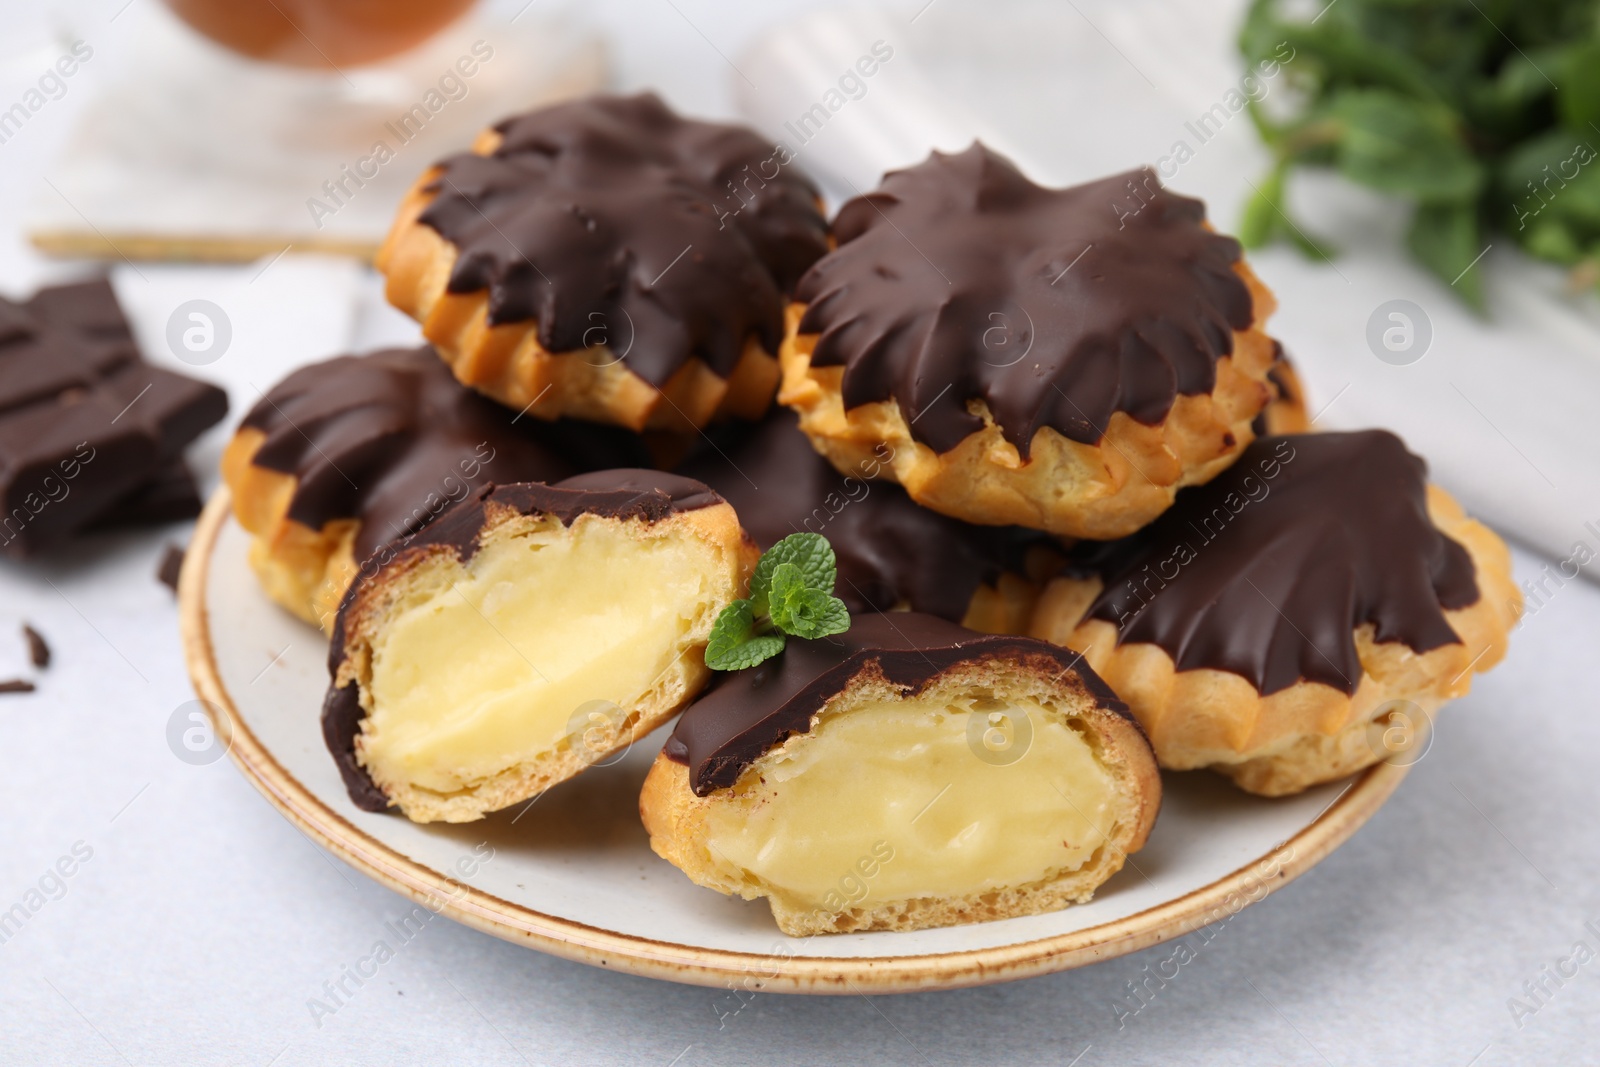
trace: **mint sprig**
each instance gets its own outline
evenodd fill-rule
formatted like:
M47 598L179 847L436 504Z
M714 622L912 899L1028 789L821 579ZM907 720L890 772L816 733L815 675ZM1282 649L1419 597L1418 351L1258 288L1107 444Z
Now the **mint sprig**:
M845 603L831 595L836 581L836 557L827 539L816 533L796 533L783 539L764 552L750 580L749 598L734 601L720 613L713 626L705 653L706 665L717 670L739 670L758 664L782 651L788 636L815 639L846 631L851 623Z

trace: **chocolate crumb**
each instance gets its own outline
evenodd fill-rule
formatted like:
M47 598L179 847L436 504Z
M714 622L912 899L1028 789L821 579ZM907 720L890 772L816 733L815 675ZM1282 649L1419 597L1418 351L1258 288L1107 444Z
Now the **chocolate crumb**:
M21 629L28 647L30 659L34 667L41 669L47 668L51 661L51 649L41 634L28 624L24 624Z
M21 693L31 693L35 691L35 685L30 681L23 679L11 679L0 682L0 694Z
M157 579L176 593L178 589L178 581L185 555L185 550L173 543L168 542L157 571Z

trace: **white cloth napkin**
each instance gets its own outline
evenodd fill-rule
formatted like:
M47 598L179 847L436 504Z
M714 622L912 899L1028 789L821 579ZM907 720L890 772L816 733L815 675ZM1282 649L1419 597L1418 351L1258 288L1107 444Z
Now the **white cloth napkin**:
M961 148L977 136L1013 157L1037 181L1064 184L1159 160L1185 140L1195 155L1166 180L1174 190L1206 198L1213 219L1226 230L1268 162L1245 116L1232 117L1202 143L1192 124L1238 86L1245 71L1232 44L1243 6L1196 0L1127 3L1021 4L973 10L937 6L891 14L872 10L819 12L778 28L754 44L738 65L761 72L759 88L731 80L742 111L768 135L794 143L795 118L828 101L828 89L880 40L894 50L857 96L848 95L796 152L798 163L821 176L838 196L873 187L883 170L916 162L931 148ZM1600 316L1594 296L1569 296L1559 271L1528 259L1499 238L1475 269L1486 271L1489 317L1475 317L1443 284L1409 262L1399 240L1405 211L1334 179L1309 176L1291 190L1302 225L1342 250L1332 265L1316 264L1280 247L1252 255L1252 262L1281 302L1269 326L1301 367L1319 425L1336 430L1380 425L1399 432L1471 511L1554 558L1549 572L1535 578L1550 596L1600 549L1600 436L1594 429L1600 398ZM1419 306L1433 337L1424 356L1407 366L1381 361L1367 341L1368 325L1381 306L1400 298ZM1381 328L1398 325L1382 313Z

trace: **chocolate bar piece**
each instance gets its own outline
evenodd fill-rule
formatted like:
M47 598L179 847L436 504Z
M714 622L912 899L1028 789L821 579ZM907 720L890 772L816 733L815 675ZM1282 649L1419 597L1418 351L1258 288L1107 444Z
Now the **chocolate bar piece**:
M157 473L155 477L118 500L105 512L95 518L85 530L103 531L145 527L195 519L204 507L199 487L191 471L181 459L175 459Z
M39 320L53 326L90 337L107 345L127 345L130 358L137 359L138 353L131 328L116 298L108 277L100 276L89 280L39 289L26 303L27 310Z
M227 396L220 388L141 362L108 285L103 281L44 289L24 305L0 300L0 555L22 557L86 527L165 473L189 442L227 414Z

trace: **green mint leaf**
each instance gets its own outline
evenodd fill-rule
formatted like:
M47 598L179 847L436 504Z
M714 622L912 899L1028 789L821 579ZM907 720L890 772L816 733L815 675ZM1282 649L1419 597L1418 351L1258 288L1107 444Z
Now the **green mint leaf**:
M842 600L814 590L805 590L790 607L788 632L805 639L816 639L846 631L850 624L849 613Z
M706 647L705 662L715 670L738 670L753 666L783 651L787 634L811 640L847 631L851 620L844 602L831 595L837 576L835 554L824 536L803 532L784 538L765 552L750 580L750 598L732 602L717 617Z
M849 616L843 602L823 591L807 586L798 567L789 563L779 564L774 572L770 599L773 625L786 633L806 639L814 639L848 630Z
M804 603L806 594L814 591L810 589L800 568L794 563L784 562L778 564L772 571L769 595L769 613L773 626L787 633L803 636L795 625L795 611Z
M1556 0L1547 6L1509 5L1489 25L1471 3L1350 0L1308 8L1295 0L1248 0L1237 40L1246 71L1244 108L1273 157L1293 169L1333 167L1355 182L1417 204L1408 240L1412 257L1443 279L1460 298L1482 310L1482 267L1472 263L1490 242L1514 242L1535 257L1579 268L1574 284L1593 285L1600 274L1600 161L1600 43L1592 0ZM1295 243L1310 255L1325 256L1322 237L1312 241L1284 219L1274 223L1269 208L1284 199L1265 187L1245 208L1239 234L1249 246L1276 239ZM1235 98L1225 108L1237 114L1242 104Z
M717 670L738 670L758 664L782 651L785 643L783 634L757 634L755 626L755 618L750 600L736 600L723 609L715 621L706 647L705 660L708 667Z
M781 653L785 646L785 637L781 634L768 634L755 637L743 644L727 650L713 664L708 653L707 664L716 670L735 671L753 667Z
M1482 312L1484 307L1482 257L1484 250L1475 204L1423 204L1418 206L1408 232L1408 245L1414 257L1457 292L1474 308Z
M834 552L827 540L822 535L813 533L797 533L785 537L765 551L750 581L750 599L756 615L770 614L769 596L774 572L780 565L787 563L794 565L800 572L806 586L831 594L836 580L836 561Z
M1600 41L1589 40L1575 45L1565 50L1561 58L1558 88L1555 92L1558 111L1570 129L1587 132L1593 124L1600 123Z
M1338 167L1348 178L1380 191L1412 197L1425 202L1460 202L1476 198L1485 184L1485 169L1463 142L1458 117L1445 106L1378 89L1349 89L1341 91L1332 101L1330 113L1344 125L1344 134L1338 145Z
M1270 242L1283 226L1283 192L1286 164L1280 163L1261 183L1255 190L1243 210L1236 234L1239 241L1247 248L1259 248Z

